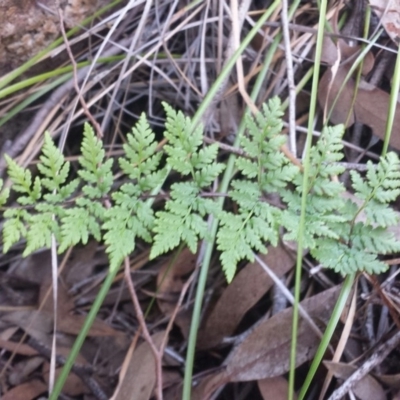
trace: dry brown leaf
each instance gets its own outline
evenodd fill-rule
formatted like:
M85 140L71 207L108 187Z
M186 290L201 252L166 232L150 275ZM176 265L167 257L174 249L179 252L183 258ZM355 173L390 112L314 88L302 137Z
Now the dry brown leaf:
M29 400L37 398L41 394L47 390L47 386L40 380L35 379L18 386L3 394L1 398L3 400Z
M154 356L147 342L144 342L137 347L129 361L129 364L125 375L113 396L113 400L149 400L152 395L156 382L156 366ZM159 348L165 335L165 331L162 331L152 335L152 339L156 347Z
M32 357L26 358L14 364L12 369L8 377L9 383L13 386L17 386L22 383L26 381L29 376L43 364L44 361L42 356Z
M223 379L222 375L219 372L215 372L210 375L206 376L198 385L192 388L191 400L208 400L214 391L223 385L229 383L229 379ZM175 400L175 397L170 397L174 400Z
M76 315L68 314L70 315L62 316L60 315L57 322L57 330L61 332L69 334L78 335L81 330L85 320L86 316L84 315ZM106 336L125 337L124 333L116 330L103 321L96 318L88 333L88 337L102 337Z
M206 321L199 334L198 348L211 348L218 344L224 337L232 335L236 328L247 311L257 303L273 285L273 281L257 263L251 263L241 270L230 285L224 291ZM275 273L278 277L282 276L292 268L294 262L292 257L282 245L275 247L269 247L266 255L260 256L263 260Z
M361 400L386 400L386 396L385 392L379 383L371 375L367 375L359 381L352 389L355 395ZM343 363L337 363L328 361L324 361L324 364L328 369L335 377L340 379L345 380L351 376L358 368L354 366Z
M331 37L325 36L324 39L321 57L321 61L331 66L335 64L338 60L344 63L348 63L354 61L359 53L361 52L361 46L351 46L347 44L345 40L341 39L337 40L336 45L333 41ZM374 58L373 54L369 51L364 58L362 65L362 74L367 75L372 69L374 65Z
M264 400L286 400L288 397L288 383L286 379L282 377L278 376L273 378L266 378L258 381L258 386ZM294 395L294 400L296 400L298 396Z
M41 284L40 288L39 299L39 303L41 306L41 310L48 313L52 315L54 311L53 298L52 280L50 274ZM63 285L59 283L57 290L57 318L60 319L64 318L74 307L74 302L72 297L68 293L67 288Z
M381 20L382 25L391 39L398 45L400 41L400 0L368 0L372 10L376 13Z
M13 271L13 275L17 276L40 285L50 276L51 278L51 254L49 250L44 250L30 255L24 258L19 259L10 265L10 269Z
M68 260L68 263L65 270L63 272L64 279L67 285L71 286L84 280L92 275L94 269L100 262L104 261L100 257L96 257L96 253L98 248L98 243L93 240L88 242L84 247L78 247L74 248Z
M3 340L5 339L0 338L0 349L3 349L14 353L17 354L29 356L33 356L38 354L38 352L28 345L26 344L22 344L8 340Z
M330 116L331 123L336 124L344 124L348 121L347 127L357 121L370 127L376 136L383 140L385 135L386 121L389 103L389 94L378 88L365 83L359 86L354 104L353 110L351 110L355 88L354 80L350 78L344 86L340 93L341 86L345 79L348 72L348 68L345 66L339 68L332 83L332 72L328 69L320 80L318 99L322 108L327 103L329 111L331 109L336 97L338 96L335 106ZM390 143L395 148L400 150L400 105L398 102L394 122ZM348 119L349 111L352 118Z
M22 329L27 333L40 342L47 343L49 335L52 331L53 325L53 318L49 313L40 311L15 311L6 314L1 317L3 321L5 321L14 324Z
M262 321L250 332L246 338L233 349L224 363L224 370L208 378L194 390L195 399L205 400L220 386L229 382L258 380L282 375L289 370L290 348L293 308L289 308L267 319ZM341 284L300 302L302 306L309 315L316 320L323 322L328 321L340 291ZM320 341L314 332L305 321L301 318L298 326L296 367L313 358Z
M289 371L289 362L292 320L292 306L257 325L251 333L238 345L234 348L226 361L225 373L230 377L230 381L245 381L263 379L269 377L279 376ZM342 285L338 285L301 302L302 306L311 318L324 322L328 321ZM296 366L300 365L312 358L319 344L319 339L307 323L301 318L298 325Z
M13 306L18 307L24 306L29 307L37 302L38 287L35 283L20 277L11 273L5 273L0 271L0 311L6 311Z
M391 388L400 389L400 374L394 374L392 375L375 375L375 376L378 380Z

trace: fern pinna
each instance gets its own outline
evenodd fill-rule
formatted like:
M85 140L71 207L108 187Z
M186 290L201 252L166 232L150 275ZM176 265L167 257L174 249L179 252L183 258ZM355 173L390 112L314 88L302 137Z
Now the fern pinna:
M60 253L78 243L86 244L90 236L105 243L111 268L118 268L123 258L133 253L137 239L151 243L151 259L169 251L183 243L194 253L200 240L208 240L208 216L213 215L220 220L217 241L222 267L229 282L233 279L237 265L243 259L254 260L254 251L266 253L268 244L276 245L281 234L285 240L297 240L302 190L307 192L306 226L304 242L313 256L324 266L345 274L361 270L379 274L387 268L378 255L400 252L400 245L389 228L397 223L398 215L389 205L400 193L400 163L396 154L390 153L376 165L368 162L365 177L351 170L351 178L354 194L350 195L337 178L345 169L338 163L343 157L342 140L343 126L325 128L312 150L310 174L304 189L301 169L291 163L280 150L287 138L282 134L282 113L279 99L275 98L264 105L261 112L254 116L246 115L247 136L241 139L242 155L236 159L236 173L228 193L211 193L224 169L224 164L218 161L219 144L204 145L202 126L193 126L191 119L164 104L166 114L165 137L167 142L161 150L145 115L141 116L124 144L124 156L118 159L118 180L113 174L113 160L106 157L102 142L97 138L89 125L85 124L77 177L70 179L70 165L54 144L49 134L45 135L42 153L35 176L7 156L8 174L16 204L5 207L11 191L4 188L0 193L0 205L4 211L3 236L3 252L7 252L16 242L25 241L24 256L51 244L51 236L55 236ZM215 199L219 195L230 199L222 210ZM168 194L155 204L162 187ZM169 175L174 182L169 187L165 182Z

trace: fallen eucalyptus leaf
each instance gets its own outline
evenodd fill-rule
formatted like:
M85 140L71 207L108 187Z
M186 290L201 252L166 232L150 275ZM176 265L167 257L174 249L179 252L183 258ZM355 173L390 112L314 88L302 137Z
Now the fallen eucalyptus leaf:
M348 66L341 66L337 71L333 81L332 80L332 73L330 69L326 71L320 81L318 97L319 103L323 109L326 103L329 111L334 106L329 118L332 124L345 124L347 121L347 126L351 126L356 121L366 125L370 127L375 135L383 140L385 135L386 123L389 101L389 94L374 86L366 84L361 85L357 90L353 109L352 107L355 88L355 82L351 77L341 90L341 87L348 73ZM400 151L400 104L397 103L392 135L389 144ZM336 103L334 103L337 97Z
M273 285L273 281L257 263L249 263L240 271L233 281L224 291L203 326L199 335L198 347L204 349L216 346L225 337L232 335L246 312L258 302ZM286 273L293 267L294 259L282 245L275 247L270 246L266 255L260 256L267 265L274 271L277 276L282 276Z

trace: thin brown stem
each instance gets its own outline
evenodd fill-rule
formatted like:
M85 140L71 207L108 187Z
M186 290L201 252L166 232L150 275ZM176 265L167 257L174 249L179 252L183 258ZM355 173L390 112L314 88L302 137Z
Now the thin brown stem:
M59 8L58 10L60 23L60 27L61 31L65 44L67 52L73 67L74 87L76 91L85 114L88 118L96 130L98 138L102 138L103 134L100 126L96 120L90 112L79 87L78 70L77 65L68 40L65 30L63 18L61 9Z
M156 398L159 400L163 400L162 385L162 362L161 364L162 353L156 347L152 339L147 327L142 310L140 306L138 298L132 280L130 272L130 267L129 258L125 256L124 262L124 266L125 278L132 300L137 318L144 338L150 347L155 359L156 369Z

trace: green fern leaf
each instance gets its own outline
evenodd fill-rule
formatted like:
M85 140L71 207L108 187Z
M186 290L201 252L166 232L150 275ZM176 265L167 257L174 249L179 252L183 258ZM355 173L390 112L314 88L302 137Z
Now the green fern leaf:
M95 202L88 198L79 198L76 202L76 206L66 210L61 219L61 240L59 248L60 253L64 252L69 247L79 243L86 244L88 241L89 236L93 236L96 240L100 241L102 239L101 230L101 225L105 218L105 209L99 202Z
M375 166L371 161L367 162L367 169L366 180L364 181L358 172L352 171L351 174L353 186L356 192L356 195L367 202L371 200L375 200L383 204L393 201L400 195L400 164L397 154L390 152L383 158L381 158L379 164Z
M63 155L55 145L49 133L45 132L44 144L42 150L42 154L40 158L40 162L38 165L39 170L43 176L42 181L42 186L51 192L54 191L59 191L60 187L65 183L68 177L70 165L69 162L65 162Z
M31 215L27 218L27 222L29 225L26 236L27 243L23 255L24 257L30 254L39 249L44 247L49 248L51 247L51 235L54 234L58 237L58 225L54 218L54 214L50 213L42 213L35 215Z
M254 250L265 254L267 250L265 243L269 242L276 246L278 239L278 230L271 226L271 224L264 219L254 215L248 216L241 214L235 215L225 212L220 215L220 222L221 226L218 232L217 243L217 247L221 252L221 262L228 282L231 282L236 270L237 263L242 259L246 259L250 261L254 261Z
M183 182L171 185L171 200L167 201L165 208L166 211L160 211L156 213L156 218L154 230L156 233L150 257L153 258L178 246L181 241L185 242L192 252L196 252L197 248L198 240L206 237L208 229L208 224L203 218L208 213L213 213L217 208L215 202L210 199L204 199L199 196L199 189L195 182Z
M157 153L157 143L155 140L155 134L152 132L144 114L142 114L138 122L132 130L132 134L127 134L128 143L124 144L124 149L126 157L118 159L120 166L123 172L136 182L140 193L152 190L162 184L166 176L166 168L160 168L160 164L162 153Z
M17 192L24 194L23 196L19 196L17 200L18 204L27 205L35 204L41 197L41 183L40 178L36 177L32 185L32 176L30 171L21 167L13 160L6 154L5 157L8 167L8 175L11 180L13 184L12 189Z
M337 241L328 239L322 239L315 248L311 250L312 256L319 260L324 266L332 269L344 275L351 273L356 273L360 271L365 271L371 274L378 274L387 270L387 265L378 259L377 255L355 247L349 247Z
M81 147L82 156L79 158L79 162L82 168L78 172L79 176L87 183L82 189L84 194L92 199L101 198L110 191L113 181L112 168L113 160L111 159L104 161L105 157L105 153L102 142L95 136L93 129L89 124L85 123L84 130L84 136Z
M151 242L151 228L153 227L154 219L153 211L149 204L143 202L131 194L133 186L132 184L126 184L117 192L112 195L113 199L116 201L116 205L105 211L105 221L102 227L106 232L104 235L104 239L107 246L106 251L109 255L111 268L117 268L125 257L132 253L135 247L136 238L141 238L147 242Z
M0 207L1 207L6 204L7 201L10 193L10 190L7 188L6 188L2 190L3 186L3 181L4 180L0 179Z
M10 208L5 211L4 214L5 221L3 225L3 253L7 253L11 247L13 245L18 242L21 238L26 236L27 230L23 221L28 218L28 214L26 210L22 209L14 208Z
M184 176L189 174L194 173L193 159L192 155L197 152L203 141L202 126L200 125L196 127L193 126L190 118L184 116L182 112L177 112L171 108L167 103L162 103L166 112L167 117L165 126L166 128L164 135L168 140L168 144L164 145L164 149L167 154L167 162L172 168Z
M396 225L399 221L399 217L398 213L391 208L383 206L382 203L375 200L372 200L368 202L363 211L364 211L366 218L366 224L380 227L385 228Z
M384 228L380 227L374 227L366 225L362 223L356 223L353 228L352 233L352 246L356 247L360 249L368 249L369 252L379 254L388 254L393 253L400 252L400 243L397 241L392 232L390 232Z

